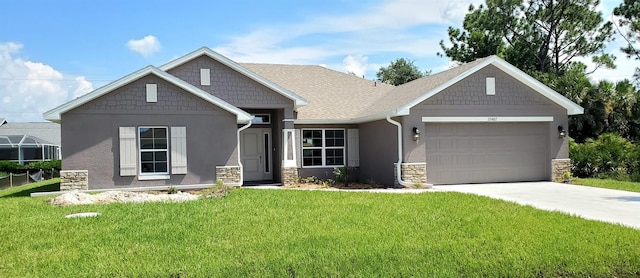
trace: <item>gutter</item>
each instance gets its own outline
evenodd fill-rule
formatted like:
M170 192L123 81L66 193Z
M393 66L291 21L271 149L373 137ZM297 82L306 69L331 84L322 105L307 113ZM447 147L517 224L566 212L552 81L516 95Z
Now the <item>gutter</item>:
M390 118L390 115L386 115L386 120L390 123L397 126L397 130L398 150L398 160L396 164L396 177L399 184L405 187L413 186L412 185L412 184L404 181L403 182L401 174L402 154L402 126L399 122L395 121Z
M240 173L239 186L242 186L243 184L244 179L243 172L243 165L241 161L240 142L240 132L250 127L252 124L251 120L244 126L243 126L237 130L237 148L238 154L237 152L238 158L238 164L240 168Z

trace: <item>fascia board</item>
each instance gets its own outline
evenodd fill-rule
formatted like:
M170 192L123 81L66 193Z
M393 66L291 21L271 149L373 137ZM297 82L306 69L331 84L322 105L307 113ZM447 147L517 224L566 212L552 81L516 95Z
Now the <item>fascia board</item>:
M399 108L398 110L408 110L428 99L440 92L456 83L465 78L469 76L491 63L491 61L498 57L492 56L484 61L462 73L451 79L436 87L428 91L424 94L418 98Z
M401 107L399 110L403 110L410 109L465 78L471 75L490 64L492 64L500 69L507 74L526 85L547 98L566 109L568 115L584 114L584 109L577 104L566 98L534 78L525 73L514 66L496 56L493 56L464 72L452 79L427 92L420 97Z
M500 69L511 76L557 104L567 109L567 115L576 115L584 113L584 108L573 102L534 78L525 73L516 67L498 58L493 64Z
M44 119L59 123L61 114L78 107L88 102L130 83L140 78L149 74L153 74L170 83L203 99L208 102L213 104L237 116L238 123L244 123L251 120L252 116L244 111L216 97L209 94L198 88L159 69L151 66L146 67L82 96L59 106L44 113Z
M61 114L78 107L107 93L119 88L143 76L152 72L153 66L148 66L110 83L93 91L79 97L50 110L43 113L44 119L51 121L59 121Z

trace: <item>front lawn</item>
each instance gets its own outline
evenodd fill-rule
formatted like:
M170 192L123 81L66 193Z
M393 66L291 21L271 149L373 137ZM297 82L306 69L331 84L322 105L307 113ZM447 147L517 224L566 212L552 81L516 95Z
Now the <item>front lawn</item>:
M396 194L286 190L238 189L221 199L207 199L184 203L117 204L69 207L53 207L45 202L46 198L15 197L17 192L0 191L0 234L4 237L1 242L0 277L241 277L338 277L459 277L463 276L534 277L562 276L631 277L640 275L640 230L576 218L561 213L544 211L478 196L454 193ZM64 219L66 214L93 211L103 214L97 218Z
M604 188L621 190L637 192L640 192L640 183L636 182L624 181L620 181L608 179L584 178L575 178L572 182L573 184Z

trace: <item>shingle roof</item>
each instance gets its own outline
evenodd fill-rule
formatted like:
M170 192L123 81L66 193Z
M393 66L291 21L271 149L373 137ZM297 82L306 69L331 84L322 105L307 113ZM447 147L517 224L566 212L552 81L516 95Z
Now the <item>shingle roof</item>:
M358 77L326 68L321 66L303 65L257 64L246 63L242 66L303 97L309 101L308 105L298 108L298 120L345 120L352 119L363 113L375 101L391 90L394 86Z
M362 117L388 111L402 107L417 99L426 93L451 80L489 58L489 57L475 60L475 61L463 64L453 68L431 75L397 86L385 94L374 102L358 116Z
M60 125L56 123L46 122L11 122L3 124L0 128L0 135L8 136L9 135L27 135L39 138L43 141L56 145L61 145L61 136Z

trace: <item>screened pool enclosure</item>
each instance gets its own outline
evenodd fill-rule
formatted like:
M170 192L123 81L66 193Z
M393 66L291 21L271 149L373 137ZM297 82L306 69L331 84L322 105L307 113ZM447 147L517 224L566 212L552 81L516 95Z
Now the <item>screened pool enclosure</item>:
M13 161L24 165L30 162L56 160L60 159L60 147L33 136L25 135L0 135L0 161Z

